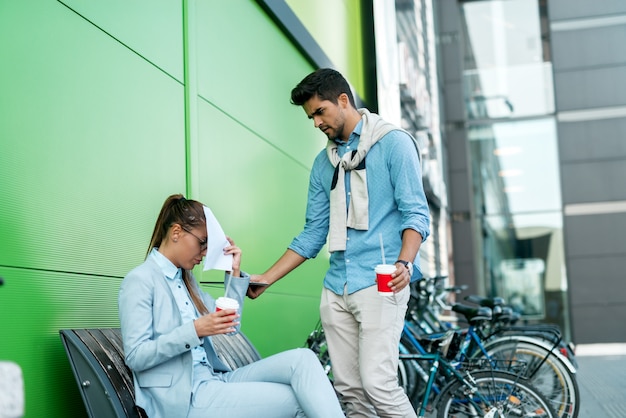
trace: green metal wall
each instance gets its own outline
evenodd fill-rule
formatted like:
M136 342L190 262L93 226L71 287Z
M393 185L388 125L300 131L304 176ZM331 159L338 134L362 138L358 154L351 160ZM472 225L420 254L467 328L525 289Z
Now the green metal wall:
M210 206L225 230L244 250L243 269L260 273L273 263L303 226L309 168L315 155L326 144L322 134L314 130L301 109L289 104L289 91L312 67L254 1L105 0L87 2L78 0L0 0L0 259L0 275L6 282L0 289L0 317L3 325L0 340L0 359L19 363L25 379L26 417L80 417L86 414L58 333L59 328L117 327L117 289L125 273L143 260L156 216L166 195L184 192ZM328 256L323 252L256 300L246 302L242 328L264 356L302 344L318 319L319 294ZM200 281L220 280L221 273L196 271ZM335 42L360 44L358 40L337 38ZM217 297L223 291L218 287L206 287ZM343 14L353 28L355 16Z
M364 49L370 47L364 40L364 32L373 31L373 28L363 28L361 17L365 8L372 7L371 2L362 0L318 0L314 1L300 0L286 0L287 3L332 61L338 70L349 76L351 84L365 102L373 104L375 97L370 97L371 90L367 84L367 77L365 73L369 67L363 62L368 59L368 54ZM370 53L370 58L376 54Z

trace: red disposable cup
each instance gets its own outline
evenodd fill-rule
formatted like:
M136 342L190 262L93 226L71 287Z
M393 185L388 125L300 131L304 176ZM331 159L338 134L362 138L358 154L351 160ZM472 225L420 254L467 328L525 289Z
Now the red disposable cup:
M239 302L236 300L231 298L225 297L219 297L216 301L216 312L218 312L222 310L234 310L239 311ZM236 332L232 332L227 334L225 335L232 335L236 334Z
M393 265L382 264L376 266L375 270L377 281L378 293L384 296L393 295L393 290L389 287L389 283L392 279L391 274L395 272L397 266Z

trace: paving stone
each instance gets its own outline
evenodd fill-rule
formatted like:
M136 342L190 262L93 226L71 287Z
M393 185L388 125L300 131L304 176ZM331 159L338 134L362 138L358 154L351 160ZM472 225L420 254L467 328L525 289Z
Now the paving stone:
M626 387L626 355L604 355L600 356L577 356L579 367L577 374L577 380L580 390L581 404L579 418L622 418L626 417L626 395L624 391Z

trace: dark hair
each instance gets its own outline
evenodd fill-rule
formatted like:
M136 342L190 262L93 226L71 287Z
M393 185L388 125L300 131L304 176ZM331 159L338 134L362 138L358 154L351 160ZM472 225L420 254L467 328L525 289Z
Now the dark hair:
M189 230L193 228L206 225L206 221L203 204L194 200L188 200L181 194L175 194L168 197L165 201L158 216L147 253L148 255L154 247L158 247L166 237L170 229L174 224L178 224L184 229ZM208 314L209 312L198 293L197 286L193 281L193 277L189 270L183 269L182 274L182 278L187 288L193 302L196 307L201 314Z
M185 229L190 229L207 224L202 203L192 200L188 200L181 194L175 194L168 197L164 203L157 219L148 250L147 255L154 247L158 247L166 236L171 226L175 224L178 224Z
M354 97L347 81L338 71L328 68L321 68L306 76L291 92L291 103L295 105L301 106L312 97L316 95L322 100L328 100L337 105L338 98L342 93L346 93L352 106L356 108Z

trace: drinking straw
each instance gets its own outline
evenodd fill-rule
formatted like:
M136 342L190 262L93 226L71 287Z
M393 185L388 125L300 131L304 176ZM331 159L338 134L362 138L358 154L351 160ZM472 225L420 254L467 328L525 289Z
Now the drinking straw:
M384 250L383 240L382 233L379 233L379 235L381 250L382 260L383 264L386 264Z
M228 290L229 292L230 285L232 281L232 269L229 274L228 282L226 286L225 293L225 297L228 297Z

